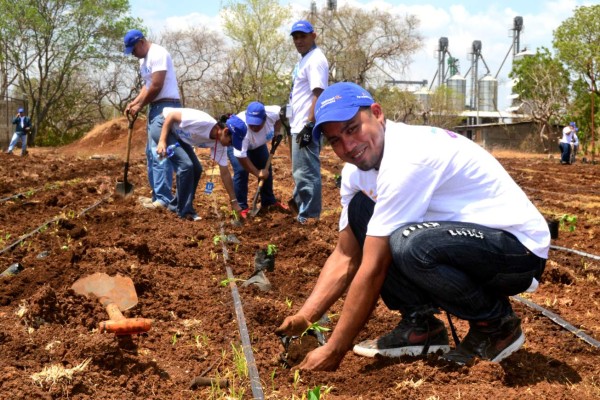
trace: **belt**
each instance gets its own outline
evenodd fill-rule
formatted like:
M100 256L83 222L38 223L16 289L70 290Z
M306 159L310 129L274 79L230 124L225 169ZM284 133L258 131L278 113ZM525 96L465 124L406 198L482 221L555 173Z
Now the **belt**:
M150 103L151 106L156 104L163 103L179 103L180 101L180 99L168 98L161 98L163 99L156 100Z

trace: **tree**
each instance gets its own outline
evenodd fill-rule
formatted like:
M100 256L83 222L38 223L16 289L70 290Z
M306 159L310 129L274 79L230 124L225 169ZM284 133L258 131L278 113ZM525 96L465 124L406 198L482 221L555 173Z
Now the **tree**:
M410 58L422 45L422 38L417 31L419 22L415 16L408 15L401 17L378 9L367 11L348 6L344 6L336 11L322 11L310 16L319 35L317 41L327 57L330 64L331 77L333 81L350 81L362 85L376 85L382 69L399 71L408 65Z
M292 69L291 58L293 47L287 35L282 32L282 28L290 18L291 14L289 7L280 6L278 0L248 0L244 2L232 2L227 5L223 14L225 34L233 41L234 45L227 55L226 68L221 78L219 86L218 100L230 106L232 111L239 112L241 107L254 100L262 101L267 104L279 104L286 100L288 95Z
M162 32L160 42L171 54L175 67L182 104L186 107L202 109L209 107L209 94L206 88L208 81L217 79L217 66L224 62L226 54L224 37L206 27L194 27L183 30Z
M583 6L575 8L573 16L567 19L558 27L554 33L553 45L557 52L557 57L566 65L570 68L575 76L586 81L593 97L599 95L598 80L600 77L600 5L594 5L592 6ZM596 150L592 148L592 158ZM594 136L592 136L590 141L594 142ZM594 118L590 114L590 119ZM591 104L591 95L589 98Z
M371 91L374 98L382 107L385 113L386 118L398 122L409 123L416 122L421 115L421 110L422 108L416 96L410 92L402 90L396 87L383 86Z
M110 60L122 56L122 38L128 26L133 26L135 21L125 16L129 9L128 0L21 0L15 4L14 0L0 0L0 8L2 15L0 22L0 44L6 51L6 60L11 70L16 71L17 81L17 91L27 97L30 115L40 135L46 135L45 128L56 124L48 123L53 119L60 119L75 111L72 107L86 106L88 101L65 101L65 98L83 89L80 93L88 89L77 87L83 76L94 67L107 66ZM67 131L52 132L62 137L77 134L67 127ZM60 108L68 105L68 109Z
M513 90L519 97L523 104L522 108L531 115L533 120L540 126L540 140L546 153L550 150L550 146L555 143L554 137L549 136L552 124L560 122L567 108L569 100L569 84L570 80L568 72L560 61L552 56L547 48L542 47L536 51L535 55L525 57L514 61L509 77L516 80Z

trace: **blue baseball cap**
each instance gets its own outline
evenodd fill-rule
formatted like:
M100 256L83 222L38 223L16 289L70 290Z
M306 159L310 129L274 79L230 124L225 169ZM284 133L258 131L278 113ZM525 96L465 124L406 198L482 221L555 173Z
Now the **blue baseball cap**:
M570 122L570 124L569 125L574 128L576 127L576 123L574 122Z
M375 103L370 93L359 85L348 82L339 82L330 86L323 91L317 100L315 107L315 125L313 129L313 137L316 141L320 140L322 124L329 122L340 122L347 121L353 118L359 110L360 107L369 106Z
M24 109L22 108L20 108L16 111L19 113L24 113Z
M144 34L140 31L135 29L132 29L127 32L124 38L124 44L125 48L124 50L124 54L131 54L135 45L140 39L144 38Z
M300 20L296 22L292 26L291 30L290 35L294 33L295 32L299 32L310 33L314 32L313 26L312 25L309 21L305 20Z
M247 131L247 127L245 122L241 119L235 115L232 115L225 123L227 128L228 128L232 138L232 144L236 150L241 150L242 146L243 139L245 138Z
M266 112L264 104L260 102L253 102L248 105L246 112L246 123L249 125L261 125L266 119Z

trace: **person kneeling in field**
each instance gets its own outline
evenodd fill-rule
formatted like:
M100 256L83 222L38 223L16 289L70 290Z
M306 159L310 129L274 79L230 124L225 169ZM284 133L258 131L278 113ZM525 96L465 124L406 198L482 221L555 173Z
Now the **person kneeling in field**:
M219 165L221 179L228 194L232 208L237 212L241 211L235 197L231 175L228 168L227 146L231 145L233 134L244 135L247 129L245 123L236 116L232 116L224 123L218 122L208 114L202 111L188 108L165 108L151 132L152 139L157 143L157 155L163 158L167 157L167 147L179 143L174 152L166 161L172 163L176 173L177 192L176 197L178 215L182 218L196 221L200 219L193 207L193 202L202 171L202 167L192 147L211 148L211 159Z
M248 200L248 180L250 173L263 181L260 191L261 209L278 209L285 212L289 211L288 207L277 200L273 192L273 173L271 164L267 165L270 155L267 143L273 140L276 135L281 135L280 106L269 106L265 107L263 103L255 101L249 104L246 110L236 115L246 123L248 130L245 136L234 135L232 144L233 156L230 161L234 170L234 188L238 203L242 209L241 214L242 218L246 218L249 211Z
M518 350L524 342L521 321L513 312L508 296L535 289L544 270L550 243L550 233L545 219L495 158L475 143L451 131L427 126L411 126L386 120L382 109L365 89L352 83L337 83L326 89L317 100L314 140L324 134L337 156L347 163L342 170L340 231L337 245L327 260L310 296L295 315L287 317L275 332L280 335L299 335L326 312L332 304L348 290L339 320L328 342L307 355L299 368L311 370L335 370L349 349L362 356L415 356L440 351L446 360L465 365L475 358L498 362ZM401 311L402 320L389 334L353 345L353 341L371 314L380 294L388 309ZM445 324L435 316L441 309L469 322L470 329L463 341L451 352Z

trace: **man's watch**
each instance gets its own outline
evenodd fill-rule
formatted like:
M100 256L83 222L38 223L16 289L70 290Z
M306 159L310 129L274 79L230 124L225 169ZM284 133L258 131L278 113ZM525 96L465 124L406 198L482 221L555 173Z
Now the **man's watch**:
M307 122L305 126L311 129L314 128L315 124L316 123L312 121L308 121L310 122Z

